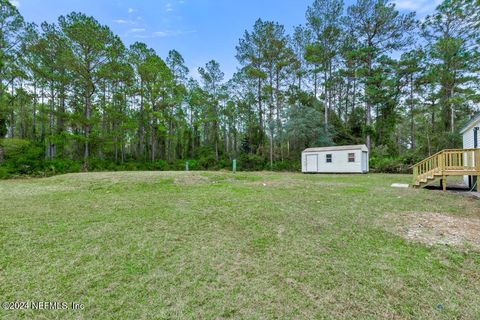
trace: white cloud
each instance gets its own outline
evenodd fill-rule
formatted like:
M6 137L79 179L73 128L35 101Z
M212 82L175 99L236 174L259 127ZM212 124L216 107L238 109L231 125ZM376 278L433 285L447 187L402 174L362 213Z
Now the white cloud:
M132 26L139 25L140 22L141 24L142 18L140 17L138 17L134 19L117 19L113 20L114 23L122 25L130 25Z
M167 4L166 2L165 8L166 12L170 12L174 11L172 3L168 2Z
M435 9L442 1L442 0L395 0L393 1L398 9L411 11L415 11L420 14L427 14L432 13Z
M159 32L154 32L153 35L157 37L166 37L168 36L168 32L162 31L157 31Z
M127 30L125 34L125 36L127 36L142 39L165 38L170 37L174 37L186 35L196 33L196 30L169 30L153 32L147 32L147 28L132 28L128 30Z
M182 35L191 34L196 32L196 30L168 30L164 31L158 31L153 33L154 38L155 37L159 37L161 38L178 36Z
M132 8L128 8L128 13L132 13L136 11L136 9Z
M20 7L20 1L18 0L10 0L10 3L16 7L18 7L16 8Z

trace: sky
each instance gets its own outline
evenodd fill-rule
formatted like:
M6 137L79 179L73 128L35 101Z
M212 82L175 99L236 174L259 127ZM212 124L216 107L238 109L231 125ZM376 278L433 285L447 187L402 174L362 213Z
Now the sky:
M226 79L230 78L238 67L235 47L246 30L251 30L255 21L259 18L276 21L285 25L287 32L291 32L294 26L305 23L305 11L314 0L136 0L10 0L17 7L26 21L39 24L44 21L56 22L59 16L75 11L94 16L101 24L108 25L115 34L119 35L127 46L137 41L143 42L156 51L164 59L170 50L175 49L181 53L193 76L198 77L196 70L212 59L219 62ZM419 19L433 11L440 0L394 0L398 9L405 12L415 10ZM345 0L346 8L356 0Z

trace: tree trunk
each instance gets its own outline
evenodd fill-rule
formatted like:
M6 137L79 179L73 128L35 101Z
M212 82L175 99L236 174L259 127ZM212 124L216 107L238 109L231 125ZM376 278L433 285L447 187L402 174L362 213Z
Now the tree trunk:
M35 81L34 84L34 92L33 101L32 120L32 138L35 142L36 138L36 121L37 103L37 85Z
M270 71L270 97L268 121L268 125L270 133L270 149L269 147L270 169L274 168L273 167L273 162L274 142L274 132L273 117L273 113L274 105L273 107L274 102L273 87L273 75Z
M15 122L14 103L14 99L13 97L10 101L11 103L10 122L10 137L13 138L15 137ZM12 80L11 83L11 89L12 97L14 94L14 80Z
M144 122L145 122L144 111L144 107L143 86L143 82L141 79L140 86L140 110L139 131L139 155L142 159L146 160L145 151L145 126Z
M85 111L86 123L84 127L85 134L84 155L83 171L88 171L88 162L90 150L89 151L90 128L91 108L91 103L89 94L87 93L85 97Z
M262 131L262 133L264 129L263 118L263 109L262 105L261 88L261 80L259 77L258 84L258 99L259 117L259 124L260 128Z
M44 112L44 107L43 109L44 103L44 99L45 95L44 93L44 89L42 86L41 95L41 102L42 108L40 109L41 111L41 118L40 116L41 122L40 121L41 129L40 127L41 132L41 136L40 139L42 144L44 144L45 140L45 124L43 120Z
M329 95L327 85L327 72L325 69L324 76L324 100L323 98L324 104L324 124L325 132L329 131L328 130L329 120L328 122L329 102Z
M371 135L370 133L372 121L371 111L372 107L370 93L366 92L365 94L366 100L366 122L367 128L366 143L367 147L371 152ZM367 87L370 85L372 69L372 60L371 53L368 54L367 63L368 68L367 77L368 77L366 82L367 82L365 90L367 90Z
M351 113L353 114L355 110L356 106L356 100L357 82L357 69L355 69L354 74L353 85L352 100L352 104Z
M411 145L412 149L416 149L415 132L414 113L413 93L413 74L411 74L410 77L410 118L411 116L410 122L411 120L410 127Z
M50 104L49 123L49 130L48 147L48 151L47 158L51 160L55 157L55 146L52 140L54 123L54 107L55 101L54 88L52 83L50 90L50 96L51 100Z
M451 133L454 133L455 131L455 113L454 104L452 101L452 100L454 96L454 87L453 84L450 90L450 96L449 100L450 104L451 111L450 109L451 117Z
M263 119L263 110L262 101L261 88L262 90L261 83L261 78L259 78L258 83L258 105L259 111L258 109L259 115L260 137L260 139L258 148L262 155L263 157L264 152L264 148L263 144L264 140L264 133L265 131Z
M154 119L152 119L152 124L151 131L152 129L151 136L151 161L152 163L155 162L156 156L156 126L155 124L156 120Z
M280 90L280 70L277 70L276 75L276 116L277 128L279 144L278 146L280 151L280 156L282 162L284 157L283 154L283 149L282 145L283 141L282 131L281 114Z

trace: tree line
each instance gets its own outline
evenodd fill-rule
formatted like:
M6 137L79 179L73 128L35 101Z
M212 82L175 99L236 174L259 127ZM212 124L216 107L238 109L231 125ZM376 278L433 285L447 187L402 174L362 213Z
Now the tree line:
M342 0L315 0L306 10L306 20L289 33L280 22L259 20L238 41L236 57L240 66L231 79L226 79L218 62L211 60L198 69L199 79L193 78L181 54L173 49L164 59L145 43L137 42L127 47L118 36L91 16L76 12L58 18L56 23L29 24L8 0L0 1L0 175L41 171L67 171L105 169L179 169L187 159L193 168L225 168L235 157L243 169L297 169L300 164L299 154L305 147L366 143L372 154L372 166L380 170L399 170L440 149L462 146L458 128L478 110L480 98L479 90L480 0L446 0L430 15L419 21L413 13L399 13L393 2L386 0L360 0L346 8Z

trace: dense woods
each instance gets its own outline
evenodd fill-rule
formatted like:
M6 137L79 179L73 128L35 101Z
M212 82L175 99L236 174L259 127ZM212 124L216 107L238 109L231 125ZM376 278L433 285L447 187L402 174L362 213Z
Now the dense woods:
M25 21L14 6L6 0L0 0L0 177L22 174L42 174L86 170L183 169L187 160L191 169L216 169L230 167L232 159L238 159L239 167L246 170L294 170L300 166L300 151L307 147L316 146L366 143L372 153L372 167L382 171L402 171L416 161L441 149L462 146L458 131L463 123L479 109L480 93L480 0L446 0L430 15L418 22L414 13L400 13L392 2L383 0L361 0L346 8L342 0L315 0L306 10L306 20L289 33L280 22L259 20L239 39L236 49L239 68L231 79L226 79L218 62L211 60L198 70L199 76L193 76L179 52L171 50L167 57L160 57L147 44L138 42L127 47L117 35L93 17L75 12L59 17L57 24L43 23L39 26Z

